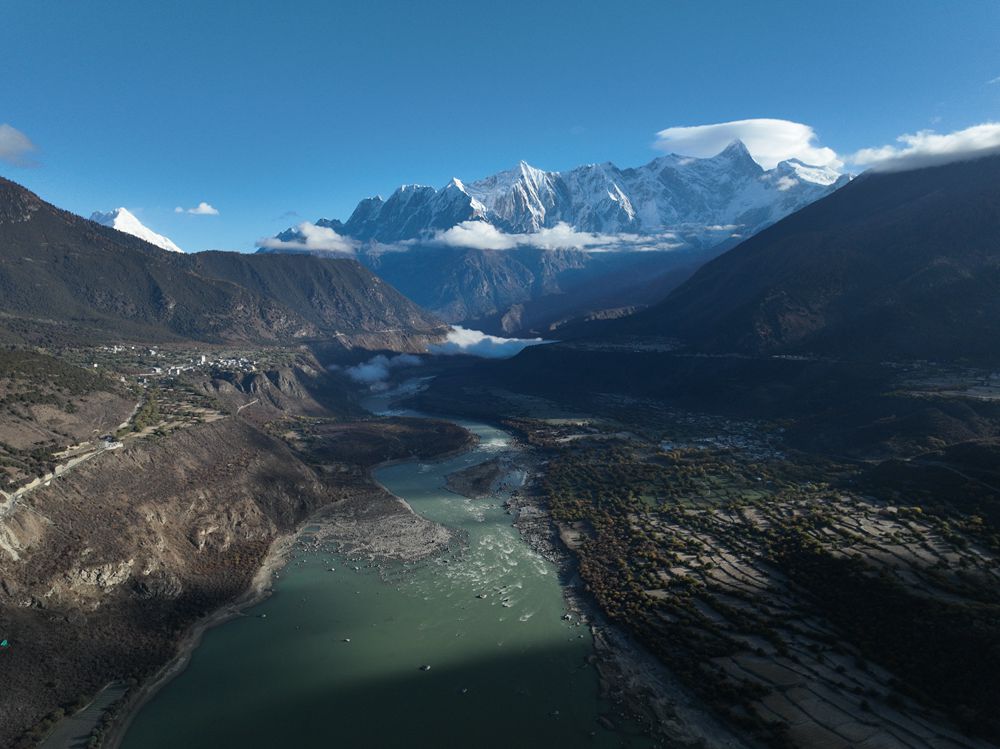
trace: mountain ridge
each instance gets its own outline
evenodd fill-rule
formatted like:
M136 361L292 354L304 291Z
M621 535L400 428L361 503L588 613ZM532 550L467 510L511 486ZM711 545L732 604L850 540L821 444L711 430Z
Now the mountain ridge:
M0 281L5 319L3 338L11 342L49 340L54 336L76 340L119 338L141 341L174 340L263 342L280 345L317 339L339 341L342 346L419 350L444 336L448 328L352 259L212 253L186 254L166 251L132 235L95 223L53 206L17 183L0 178Z
M1000 196L1000 155L987 155L980 158L904 171L867 172L845 187L768 228L707 264L657 305L612 329L634 333L675 335L703 351L735 351L754 354L811 352L845 357L958 358L996 357L994 342L1000 338Z
M564 223L581 232L648 236L681 232L686 243L700 247L717 240L717 226L732 226L750 234L851 180L828 167L810 166L796 159L788 159L768 171L759 165L742 142L737 139L715 156L703 159L666 153L642 166L622 169L611 162L583 165L564 172L541 170L522 160L513 168L467 183L455 177L442 188L411 184L399 186L387 199L377 196L362 199L347 220L320 219L316 223L350 238L387 244L433 238L433 233L470 221L483 221L506 233L529 235ZM294 227L277 236L288 241L297 237Z

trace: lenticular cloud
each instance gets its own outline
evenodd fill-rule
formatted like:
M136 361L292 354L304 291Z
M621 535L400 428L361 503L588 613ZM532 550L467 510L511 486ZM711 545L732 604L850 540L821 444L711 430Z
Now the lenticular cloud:
M695 126L673 127L658 132L655 147L663 151L701 158L714 156L735 140L741 140L756 162L766 169L773 169L779 162L794 158L813 166L827 166L838 169L843 165L835 150L817 145L818 137L812 127L801 123L779 119L758 118Z

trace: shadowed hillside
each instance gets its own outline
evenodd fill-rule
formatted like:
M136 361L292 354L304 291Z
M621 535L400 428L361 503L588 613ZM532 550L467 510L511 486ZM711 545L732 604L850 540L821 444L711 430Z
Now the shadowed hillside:
M1000 155L905 172L867 173L831 195L803 209L709 263L659 305L620 325L615 332L675 334L700 350L755 353L808 351L852 358L996 358L1000 320Z
M146 340L174 340L286 342L316 338L338 338L346 345L412 349L443 334L444 326L353 260L292 256L269 257L222 253L189 256L166 252L133 236L99 225L52 206L13 182L0 179L0 283L7 340L58 341L69 339L121 337Z

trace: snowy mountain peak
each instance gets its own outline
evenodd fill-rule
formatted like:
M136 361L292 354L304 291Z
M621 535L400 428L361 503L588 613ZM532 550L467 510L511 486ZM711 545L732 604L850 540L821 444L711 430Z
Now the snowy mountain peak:
M726 168L733 168L743 171L747 171L756 173L764 171L754 158L742 140L736 139L715 156L699 161L722 165Z
M153 231L140 222L138 218L123 206L108 212L95 212L91 215L90 220L100 224L134 236L165 250L182 253L182 249L166 237Z
M522 175L530 178L535 179L545 174L545 171L533 166L524 160L519 160L516 170Z
M737 138L732 141L720 152L719 156L723 156L727 155L731 156L748 157L752 157L749 150L745 144L741 139Z
M775 171L803 181L819 185L832 185L846 176L830 166L817 166L807 164L798 159L794 158L781 162L776 166Z
M767 170L758 165L743 142L736 139L718 154L704 159L669 153L639 167L621 169L611 162L585 165L564 172L544 171L521 160L515 167L468 183L455 177L441 189L410 185L398 188L388 200L364 199L338 232L357 240L383 243L435 241L441 233L468 221L483 221L503 234L531 234L565 225L580 232L670 237L670 248L711 246L720 242L718 226L738 226L741 236L748 236L836 189L850 179L829 167L817 167L792 159Z

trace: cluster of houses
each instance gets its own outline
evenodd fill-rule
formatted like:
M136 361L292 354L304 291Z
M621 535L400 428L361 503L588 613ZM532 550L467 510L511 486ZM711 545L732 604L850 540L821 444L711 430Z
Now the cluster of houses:
M230 371L254 372L257 368L257 361L243 357L209 359L206 355L202 354L183 363L168 364L164 366L151 366L148 372L139 373L140 383L144 383L144 378L166 376L177 376L186 372L208 367ZM152 356L163 356L151 348L148 353Z

